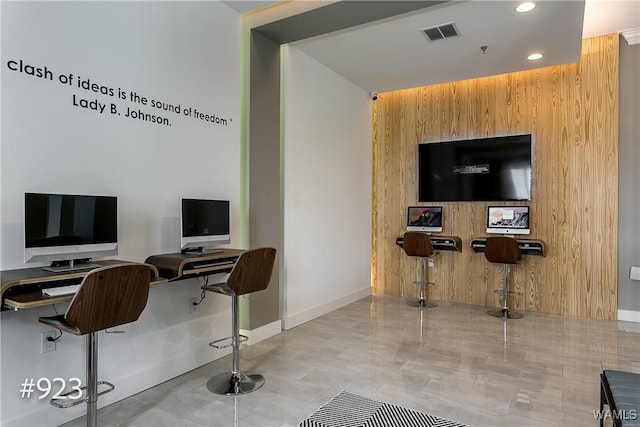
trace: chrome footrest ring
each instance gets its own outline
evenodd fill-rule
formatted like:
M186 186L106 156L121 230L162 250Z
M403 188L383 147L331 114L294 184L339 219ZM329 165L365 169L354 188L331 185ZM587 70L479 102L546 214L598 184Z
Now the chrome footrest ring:
M215 348L220 349L228 348L233 346L233 342L232 341L233 337L229 336L230 337L226 337L212 341L208 345ZM248 339L248 337L244 335L239 335L239 340L238 344L245 343ZM229 344L219 345L218 343L228 340L232 340Z
M521 292L517 291L512 291L510 290L506 292L508 293L506 294L511 295L515 295L513 296L521 295ZM495 292L494 293L502 295L504 292L504 290L502 289L497 289L493 291Z
M64 397L77 393L77 390L72 390L66 393L59 395L59 398L51 399L49 402L52 406L63 409L69 408L86 402L88 398L86 395L87 386L83 386L78 389L83 391L84 396L70 401ZM106 385L107 389L97 393L97 396L101 396L114 390L116 386L111 383L106 381L99 381L98 386L102 385ZM68 402L66 403L58 403L60 402Z

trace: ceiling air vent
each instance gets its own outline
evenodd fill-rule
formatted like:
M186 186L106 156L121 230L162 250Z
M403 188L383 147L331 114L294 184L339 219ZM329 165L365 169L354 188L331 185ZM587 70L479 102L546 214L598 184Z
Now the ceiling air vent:
M434 41L459 36L458 31L454 23L449 23L421 30L430 41Z

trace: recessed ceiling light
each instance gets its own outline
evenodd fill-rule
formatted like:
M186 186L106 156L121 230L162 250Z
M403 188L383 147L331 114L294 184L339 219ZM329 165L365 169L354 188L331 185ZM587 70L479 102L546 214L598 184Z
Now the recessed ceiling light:
M539 53L532 53L526 58L529 60L533 61L541 59L543 56L543 54Z
M520 13L524 13L528 12L532 10L536 7L535 3L531 2L523 2L516 7L516 12Z

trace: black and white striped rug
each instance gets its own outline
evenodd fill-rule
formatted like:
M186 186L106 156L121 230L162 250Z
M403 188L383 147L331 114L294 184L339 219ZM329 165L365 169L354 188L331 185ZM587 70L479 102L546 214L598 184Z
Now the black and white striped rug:
M375 400L348 392L342 391L319 409L298 425L298 427L430 427L469 427L462 424L408 409L395 405Z

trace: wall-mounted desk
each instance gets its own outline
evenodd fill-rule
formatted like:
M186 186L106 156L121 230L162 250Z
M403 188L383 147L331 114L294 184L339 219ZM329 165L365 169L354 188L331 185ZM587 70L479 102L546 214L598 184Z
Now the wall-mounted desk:
M52 304L71 301L74 294L55 296L48 296L43 294L43 289L80 284L85 276L90 270L80 270L64 272L47 272L40 267L22 269L8 270L0 272L0 299L2 303L2 311L40 307ZM168 280L160 276L156 267L151 265L153 277L151 277L151 287L167 283ZM101 261L95 261L91 263L99 264L104 266L125 263L130 261L116 260L105 260Z
M21 269L7 270L0 272L0 298L2 311L41 307L47 305L71 301L75 294L68 294L56 296L48 296L43 294L43 289L80 284L85 276L90 270L79 270L64 272L51 272L39 267ZM229 272L233 267L237 259L244 250L230 249L225 249L218 253L197 255L179 253L156 255L148 257L145 263L150 265L152 271L151 286L157 286L173 281L186 279L202 275ZM104 266L131 262L120 260L91 261Z
M524 239L516 239L521 252L525 255L530 255L545 256L544 251L544 242L540 240ZM476 253L480 252L484 252L486 247L486 236L481 238L475 238L471 240L471 247Z
M462 252L461 238L457 236L437 236L429 235L434 250L453 251ZM401 247L403 247L403 237L398 237L396 240L396 244Z
M233 249L223 249L219 252L206 254L192 254L176 253L153 255L147 258L145 262L156 267L162 277L167 277L169 281L182 280L198 276L219 273L226 273L231 271L237 259L245 250Z

